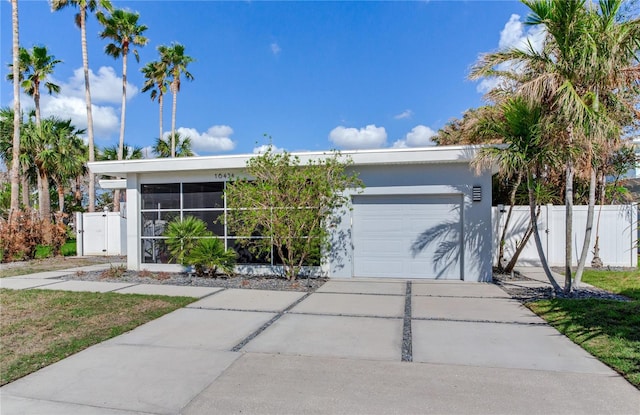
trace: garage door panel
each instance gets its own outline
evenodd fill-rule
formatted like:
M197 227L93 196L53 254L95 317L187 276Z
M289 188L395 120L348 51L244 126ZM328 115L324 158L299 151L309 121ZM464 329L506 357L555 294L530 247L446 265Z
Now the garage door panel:
M461 245L460 241L451 240L461 237L460 209L462 196L418 195L408 196L356 196L353 200L353 208L354 276L363 277L437 278L448 279L460 279L459 249L455 249L456 245ZM412 248L413 244L420 239L425 232L433 231L442 224L446 231L446 238L436 239L414 255ZM454 248L448 261L443 261L436 267L437 251L444 244Z

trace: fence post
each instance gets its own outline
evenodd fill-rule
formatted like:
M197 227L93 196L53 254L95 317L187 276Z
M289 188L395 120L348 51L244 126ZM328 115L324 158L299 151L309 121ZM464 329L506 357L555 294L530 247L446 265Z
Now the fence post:
M76 256L84 256L84 233L83 216L83 212L76 212L75 215L76 240Z

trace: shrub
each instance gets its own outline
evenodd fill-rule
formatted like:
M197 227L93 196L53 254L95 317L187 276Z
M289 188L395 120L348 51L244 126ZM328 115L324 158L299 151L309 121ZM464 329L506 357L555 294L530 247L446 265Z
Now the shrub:
M207 238L205 239L200 239L190 252L188 252L185 258L186 263L195 267L196 274L200 276L207 274L214 277L220 271L225 274L229 274L233 273L237 255L236 252L230 249L225 249L224 244L219 238Z
M7 219L0 218L0 250L3 262L16 261L31 259L36 256L38 245L44 245L49 246L53 254L59 254L60 248L66 240L66 225L64 225L62 216L57 214L54 222L46 221L42 220L36 211L30 210L23 210L16 213ZM40 250L40 256L44 252Z
M184 266L193 265L199 277L206 274L215 275L219 270L225 273L232 273L236 259L236 253L232 250L225 250L222 241L214 237L213 233L206 229L206 225L202 220L194 217L187 217L182 220L171 221L163 235L167 237L166 245L169 251L171 260Z
M71 240L69 240L62 245L61 250L61 255L66 256L75 256L77 253L77 244L75 239Z
M169 223L163 235L167 237L166 245L170 255L170 260L185 266L185 255L189 252L196 246L199 238L211 236L211 232L207 230L206 225L201 219L189 216L181 220L177 219Z
M47 258L51 256L53 250L51 246L45 245L37 245L35 250L34 257L36 259L42 259Z

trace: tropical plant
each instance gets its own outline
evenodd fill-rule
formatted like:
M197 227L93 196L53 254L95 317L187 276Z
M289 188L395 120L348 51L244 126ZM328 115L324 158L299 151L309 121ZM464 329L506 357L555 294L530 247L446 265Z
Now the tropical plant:
M53 11L60 10L68 6L77 7L79 10L75 17L75 21L81 32L81 38L82 56L85 85L85 100L87 116L88 160L91 162L95 161L94 136L89 74L88 51L86 33L86 25L87 11L101 15L106 11L112 10L111 2L108 0L51 0L51 7ZM95 200L96 194L94 174L89 170L89 195L88 212L95 212Z
M119 145L113 145L105 147L100 151L98 155L98 159L102 161L113 161L118 159ZM125 143L123 149L123 160L131 160L140 159L143 157L142 148L138 146L130 146Z
M84 159L77 151L84 149L81 137L83 130L78 130L72 125L70 120L63 120L56 117L42 119L40 128L31 120L24 125L24 150L30 154L36 167L40 185L39 191L40 197L40 210L43 221L47 222L51 218L50 185L50 179L59 185L59 198L64 198L64 183L81 174L84 169L83 163Z
M219 272L226 274L233 274L237 256L235 251L231 249L225 249L224 242L220 239L213 237L198 239L195 245L186 255L184 265L190 265L194 267L197 275L202 276L207 275L214 276Z
M147 26L138 24L139 14L120 9L115 9L108 17L104 16L100 18L100 22L104 25L104 29L99 36L104 39L109 39L113 41L105 47L105 53L115 59L122 58L122 89L121 120L118 155L118 160L123 160L126 107L127 71L127 64L129 52L132 52L137 62L139 62L139 55L136 46L140 47L146 45L149 40L142 34L147 30Z
M159 133L158 137L163 137L163 113L164 95L166 94L168 86L167 79L167 69L166 64L162 61L156 61L146 64L141 70L145 77L145 81L141 91L144 92L150 91L150 97L152 101L158 98L159 110Z
M200 219L191 216L187 216L181 220L179 219L170 222L163 234L167 239L166 243L170 256L170 260L181 265L185 265L187 256L194 248L197 244L200 238L211 237L212 233L208 230L205 223Z
M195 154L192 150L192 142L189 136L184 136L180 133L176 132L174 139L173 153L175 157L191 157ZM160 158L168 158L172 156L172 145L170 135L166 135L162 138L157 138L152 148L153 152Z
M556 134L547 134L545 140L558 152L562 152L565 166L566 239L565 254L565 291L572 291L572 208L574 196L574 176L576 172L585 172L590 181L589 213L576 281L578 285L586 256L592 226L595 201L596 174L594 168L602 164L600 156L612 141L619 140L621 126L630 121L637 98L637 80L639 76L637 58L640 32L638 19L619 21L620 0L602 0L597 7L583 0L562 0L530 1L523 1L532 10L526 22L531 25L543 25L547 34L545 44L540 52L530 45L526 50L512 49L484 55L472 71L471 77L500 76L511 80L512 91L544 107L546 122L557 126ZM499 64L509 64L509 70L501 70Z
M21 47L19 53L19 80L24 91L27 95L33 98L35 106L35 117L36 125L40 124L41 116L40 99L41 97L40 88L43 83L49 94L58 93L61 91L59 86L47 80L47 77L52 74L56 65L62 61L55 59L54 55L49 55L46 46L34 46L31 50ZM13 80L13 73L9 73L6 78Z
M58 213L64 213L65 207L65 193L71 182L84 175L87 171L86 165L87 151L82 136L86 131L77 129L71 124L71 120L62 121L58 119L58 127L54 130L55 136L52 137L52 145L55 155L55 166L48 166L50 169L50 176L56 187L58 198Z
M40 128L41 124L41 116L40 101L41 95L40 88L43 83L49 94L60 93L60 86L46 80L47 76L53 73L54 67L61 61L48 54L46 46L35 46L30 50L20 47L19 70L19 78L22 87L26 94L34 99L35 109L35 124L36 128ZM44 185L41 181L41 176L37 175L40 213L43 217L43 220L48 221L49 217L46 211L46 204L43 198ZM28 181L25 179L27 167L23 159L22 167L23 166L22 176L23 192L28 190ZM13 74L11 73L6 77L13 80Z
M238 239L239 243L248 247L258 255L270 255L273 248L283 263L286 277L291 280L295 279L308 259L323 249L329 250L331 227L345 210L350 199L345 193L347 189L355 191L363 186L355 174L349 174L345 171L352 161L342 158L339 152L328 155L323 159L302 164L299 158L286 152L274 153L270 147L266 152L250 159L247 163L246 172L252 179L239 179L228 183L225 191L228 209L226 224L234 235L251 236L258 232L262 239Z
M161 59L164 65L166 65L170 81L169 85L172 96L172 117L171 140L171 157L176 157L176 143L175 139L176 129L176 120L177 94L180 90L181 84L181 75L184 75L187 80L194 80L193 76L187 69L188 64L194 61L193 58L185 54L185 47L178 43L172 43L171 46L162 45L158 47Z
M560 289L552 275L547 263L538 232L537 224L538 216L536 211L538 206L535 189L541 178L546 166L553 165L554 161L554 155L543 143L544 128L541 123L543 115L541 107L527 103L524 99L517 97L505 102L501 107L503 114L503 118L497 121L488 119L482 120L480 130L502 137L504 145L499 147L485 147L480 150L473 162L478 169L484 168L495 163L499 166L500 173L507 177L516 177L517 183L525 177L529 194L530 214L530 231L525 232L526 238L533 234L541 261L547 277L556 290ZM511 194L511 204L504 230L506 230L513 206L515 202L515 188ZM516 259L527 241L524 237L515 253ZM500 243L500 254L502 257L505 236L503 231ZM507 267L509 273L515 263L513 259Z

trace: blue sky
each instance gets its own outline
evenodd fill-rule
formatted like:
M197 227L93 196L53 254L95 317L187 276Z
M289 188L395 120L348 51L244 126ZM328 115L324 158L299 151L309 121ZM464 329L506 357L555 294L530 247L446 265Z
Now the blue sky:
M465 109L482 105L482 91L488 85L466 80L469 69L481 53L516 45L535 31L521 25L527 13L523 4L511 1L350 2L270 2L156 1L113 1L114 6L140 12L140 22L148 26L149 44L140 49L140 64L130 59L128 74L129 90L125 141L132 146L149 147L158 135L158 104L139 91L144 81L139 68L157 58L156 46L176 41L186 45L186 53L197 60L188 67L196 80L183 83L178 98L177 126L193 137L196 152L200 155L250 153L267 142L262 134L271 134L275 146L289 151L361 148L408 147L430 145L429 137L453 117L459 117ZM45 45L61 61L52 78L63 87L60 96L42 98L43 114L71 118L80 128L85 126L80 34L73 22L74 8L52 13L46 1L19 1L21 46ZM105 41L99 38L100 27L95 18L90 18L87 32L92 83L96 142L100 147L118 143L122 63L104 54ZM11 60L11 6L7 0L0 2L1 107L12 104L12 85L5 80ZM167 95L164 114L164 131L170 130L171 97ZM22 96L22 108L33 106L31 98Z

